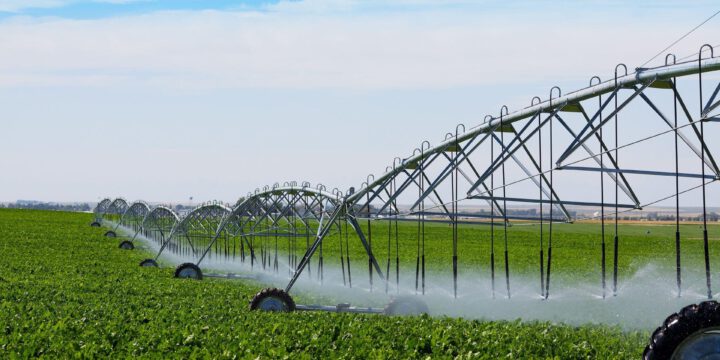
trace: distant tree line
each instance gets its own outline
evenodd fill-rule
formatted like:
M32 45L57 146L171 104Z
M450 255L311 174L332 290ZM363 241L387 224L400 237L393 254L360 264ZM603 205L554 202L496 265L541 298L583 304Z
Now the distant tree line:
M673 214L660 214L656 212L648 212L645 218L649 221L672 221L676 220L676 216ZM694 215L680 216L680 221L702 221L703 219L702 214L692 214ZM709 212L706 216L708 221L715 222L720 221L720 215L715 212Z
M49 210L60 211L76 211L80 212L87 211L91 211L94 205L87 203L57 203L51 202L29 201L19 200L13 203L8 203L0 204L0 208L27 209Z

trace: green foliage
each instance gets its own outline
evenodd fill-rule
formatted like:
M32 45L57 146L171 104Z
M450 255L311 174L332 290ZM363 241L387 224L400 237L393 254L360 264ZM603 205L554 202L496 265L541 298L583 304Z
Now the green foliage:
M327 313L274 314L248 311L247 305L258 286L237 281L217 280L192 281L172 279L172 269L141 268L137 264L147 253L117 249L117 241L102 236L105 229L90 228L91 214L65 213L22 210L0 210L0 358L46 357L51 358L294 358L457 358L506 359L529 358L551 359L638 358L649 335L645 332L623 332L619 329L600 326L575 327L545 323L489 322L421 316L408 318Z

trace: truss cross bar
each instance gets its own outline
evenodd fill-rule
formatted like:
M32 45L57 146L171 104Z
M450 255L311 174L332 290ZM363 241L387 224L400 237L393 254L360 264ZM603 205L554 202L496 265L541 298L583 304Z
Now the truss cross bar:
M512 202L535 203L545 204L551 202L546 199L515 198L513 197L494 197L497 199L504 200ZM584 206L600 206L603 204L596 202L567 201L561 201L563 205ZM632 204L618 204L618 208L636 209L640 209L636 205ZM472 196L468 198L475 199L487 199L491 197L487 196Z
M439 203L435 204L443 208L444 211L449 215L451 212L447 207L445 202L442 199L437 191L433 191L433 192ZM424 171L422 175L426 182L428 182L430 181L424 173Z
M308 224L305 220L301 214L299 214L296 208L297 203L298 202L294 203L292 209L292 214L296 217L294 218L298 220L302 223L301 224L307 227L309 225ZM297 231L297 227L294 223L293 226L293 227L295 231ZM302 201L302 196L300 196L300 201Z
M293 232L297 232L296 222L291 220L290 216L296 216L297 214L295 207L298 202L299 194L292 194L292 197L290 197L288 204L282 211L280 217L285 220ZM289 215L286 215L286 212L289 212Z
M487 200L487 202L493 209L493 204L494 202L495 209L499 214L503 218L505 214L502 208L498 202L493 200ZM458 172L465 178L468 183L472 184L472 180L471 180L470 176L468 176L464 170L460 168L457 168ZM468 162L471 166L471 168L476 175L477 177L478 173L472 165L472 163ZM484 182L482 185L485 190L489 192L488 186ZM482 193L478 190L476 190L477 195Z
M598 126L583 136L582 132L578 135L581 139L576 138L571 145L558 159L556 163L558 166L568 157L577 150L580 145L584 143L596 133L602 127L613 118L631 102L654 82L654 79L642 85L640 88L635 86L631 87L636 90L621 104L609 114L606 118L599 122ZM585 127L589 130L591 122Z
M388 214L390 215L399 213L399 210L396 201L389 201L387 202L390 203L391 210L388 210ZM388 199L392 196L392 192L390 189L386 188L384 190L388 198Z
M241 236L246 245L249 249L251 255L252 261L256 261L257 260L255 255L254 248L251 244L247 237L248 236L243 235Z
M405 189L413 183L418 184L415 178L419 175L421 166L414 168L412 173L408 173L406 169L399 169L398 173L387 179L385 186L387 186L393 178L396 178L399 173L404 173L408 176L390 198L388 199L386 204L382 208L381 206L380 212L384 211L388 203L395 202L398 197L403 193ZM427 165L431 164L439 157L440 153L436 153L431 156L427 161ZM373 200L375 196L373 195L367 202L367 206ZM420 161L425 161L425 159L421 159Z
M515 136L511 143L507 145L507 146L495 160L492 164L475 183L468 192L469 195L473 191L493 173L503 163L522 146L517 146L510 151L510 145L521 137L525 130L529 128L533 121L529 121L520 132L514 132ZM525 137L524 139L520 140L521 144L526 143L531 138L549 121L568 104L564 103L558 107ZM506 152L508 154L503 157Z
M373 265L373 266L381 280L386 281L385 277L374 255L360 226L355 217L351 216L347 216L347 219L358 235Z
M602 168L604 169L590 167L574 166L565 166L558 169L559 170L568 170L589 171L600 172L613 173L617 173L622 172L628 174L650 175L657 176L666 176L675 177L675 176L687 178L693 178L716 179L716 177L712 175L706 175L690 173L679 173L673 172L653 171L646 170L628 169L616 169Z
M717 164L705 141L703 140L703 136L697 126L697 121L693 120L693 119L685 103L674 85L673 86L673 90L679 105L680 105L682 110L698 139L702 147L707 158L712 164L711 169L716 175L720 175L720 168L718 168ZM700 156L702 159L702 152L700 152ZM702 121L702 117L701 119L699 121Z
M433 203L435 207L442 207L449 215L450 211L447 208L446 204L444 203L439 195L435 190L432 195L435 195L436 199L429 197L429 200ZM413 183L419 187L420 185L416 178L409 178L408 180ZM378 214L382 214L386 206L384 206L384 207L378 210L375 214L380 215ZM430 182L429 181L427 177L423 172L423 177L426 181ZM369 210L368 213L369 215Z
M271 201L270 205L266 206L260 205L264 213L262 215L255 223L252 227L250 231L256 231L256 227L261 224L264 219L266 218L270 219L273 223L272 225L276 225L275 220L271 215L273 208L275 208L278 203L287 197L286 193L274 199L272 197L268 197Z
M629 182L622 172L617 174L609 174L609 175L616 185L638 206L640 205L640 200L636 195ZM613 167L617 169L618 165L610 150L599 134L599 132L595 132L595 136L601 146L601 150L610 161ZM582 144L582 146L598 165L605 168L603 161L601 161L591 148L586 144ZM564 128L574 137L577 137L572 130L562 118L558 115L556 117ZM583 116L593 130L595 129L590 118L588 116L584 109L581 106L581 112ZM618 181L622 179L622 183Z
M670 128L675 128L674 124L665 116L645 94L640 94L641 97L654 111ZM698 157L702 159L702 155L701 150L694 146L686 136L679 130L677 130L676 133L683 141ZM713 169L716 175L720 177L720 171L717 170L717 167L712 157L708 157L710 158L703 159L706 165L712 169Z
M332 227L331 224L335 222L339 218L344 206L344 203L343 206L337 206L327 222L327 226L323 226L321 221L316 238L311 247L307 249L301 261L285 289L285 292L289 292L299 277L306 266L308 265L311 258L321 243L324 238L329 232Z
M578 142L578 139L585 134L585 132L591 129L594 122L597 118L601 116L602 112L612 101L617 95L621 87L616 87L610 95L595 113L593 116L584 127L577 136L575 136L573 140L565 151L564 153L568 153L573 147L575 147ZM562 161L563 158L562 155L559 161Z
M295 232L295 224L292 224L289 218L285 215L286 211L291 211L291 210L296 202L296 198L292 198L288 199L286 194L285 196L287 203L287 205L281 209L277 217L268 216L272 221L271 227L276 228L280 228L281 224L280 226L279 222L282 218L289 224L290 224ZM279 198L278 202L283 200Z
M497 217L497 215L486 214L480 213L456 213L457 218L488 218ZM508 215L506 218L510 220L540 220L539 217L526 216L516 215ZM447 215L440 212L414 212L410 214L413 215L439 216ZM565 222L569 220L561 217L555 217L554 220ZM550 219L547 217L543 217L543 219Z
M457 220L435 219L426 219L422 221L426 223L432 223L445 224L452 225L455 221L457 224L478 225L486 225L496 227L502 227L504 223L502 222L494 222L471 220ZM417 223L417 219L405 218L400 218L396 221L401 222L412 222ZM561 222L565 222L564 220Z
M172 228L169 234L164 240L161 244L161 246L159 250L154 259L157 261L162 253L169 243L177 230L180 227L181 223L179 220ZM206 254L203 254L203 258L204 256ZM162 235L162 230L161 233Z
M437 207L442 207L446 209L445 205L437 192L433 192L437 199L430 198L430 201ZM413 183L419 187L420 186L418 181L414 178L415 177L407 179L412 183ZM383 207L376 212L376 214L381 214L385 208L386 207ZM426 176L423 176L424 179L428 181Z
M196 266L200 264L206 256L221 234L221 230L225 227L227 223L232 216L226 216L221 222L218 228L218 230L213 237L208 246L198 260ZM241 209L243 210L247 208L250 203L247 202L240 205L235 211L236 212ZM252 254L254 260L254 251ZM254 202L257 200L250 199ZM171 237L174 230L170 234ZM249 242L247 246L250 246ZM252 246L251 249L252 252Z
M407 176L400 185L397 191L389 198L387 203L382 206L380 210L384 210L387 204L392 202L406 189L414 182L414 178L420 173L419 167L415 169L410 173L405 169L399 169L399 171L392 176L387 178L383 184L379 185L385 188L391 183L392 179L397 179L397 176L402 173ZM373 190L371 197L365 201L364 206L361 206L361 208L366 206L369 208L371 202L378 196Z
M717 108L719 105L720 107L720 101L717 102L707 107L703 114L702 113L703 118L706 118L710 112L711 112ZM714 120L718 119L716 117L714 117L716 118L710 118Z
M557 202L553 204L565 217L568 221L572 220L570 214L561 202L559 197L547 179L527 147L524 141L521 145L538 173L537 175L542 179L538 180L535 176L513 153L511 157L522 170L530 180L534 182L547 198L553 197ZM495 140L503 147L502 142L495 134ZM541 186L543 180L547 187ZM549 187L550 191L547 191Z
M720 106L720 101L713 103L717 96L720 91L720 83L719 83L711 96L708 100L706 105L705 108L702 113L702 117L706 117L709 113L717 107Z
M195 248L191 239L189 235L187 234L185 234L185 238L187 239L188 243L189 244L192 251L194 257L197 254Z
M520 140L525 131L530 128L534 121L532 121L535 117L526 123L519 132L513 130L514 138L505 146L504 144L500 154L493 160L491 164L471 187L468 191L468 194L472 193L483 182L493 173L515 152L521 147L519 145L512 148L516 141L523 143L527 141L531 137L539 130L539 127L546 123L552 116L548 116L542 123L542 124L530 132L525 139ZM552 113L554 114L559 110L556 110Z
M482 137L478 136L473 137L464 147L460 147L459 144L455 144L458 148L458 154L460 158L454 163L447 154L444 154L449 163L436 178L426 189L424 193L419 198L410 208L413 209L417 207L430 193L450 175L455 167L459 167L462 162L466 161L474 168L470 162L469 157L488 138L499 125L499 123L488 132L484 133ZM477 143L473 144L471 143L478 138L481 138Z
M392 202L413 182L413 178L419 174L421 166L417 166L411 174L406 171L407 167L401 167L395 170L394 169L395 173L391 176L386 178L382 184L381 183L382 188L385 188L391 184L393 179L395 179L400 173L404 173L409 176L403 182L394 194L388 200L388 202ZM428 153L426 157L416 160L419 161L427 162L427 165L430 165L439 157L440 153ZM374 200L374 198L379 196L376 191L372 191L372 196L366 201L368 205ZM383 210L385 207L383 205Z
M306 208L306 214L310 212L310 214L314 220L319 221L320 219L315 212L311 210L314 209L316 205L320 207L320 202L319 197L310 197L312 200L309 204L306 198L309 196L301 196L301 200L303 204ZM304 225L309 226L309 224L308 223L304 221L304 217L300 216L300 218L302 221Z
M237 208L234 212L238 214L237 216L241 218L243 216L240 212L241 209L244 212L247 219L240 221L238 225L239 230L242 232L246 225L252 221L257 221L257 214L256 209L249 209L252 208L259 208L263 206L259 202L259 200L255 198L251 198L247 203L241 204L242 208Z
M289 238L300 237L304 237L309 233L284 233L280 232L276 233L270 231L278 230L282 228L275 228L262 231L253 233L243 234L246 235L252 235L258 237L270 237ZM310 234L314 234L311 231Z

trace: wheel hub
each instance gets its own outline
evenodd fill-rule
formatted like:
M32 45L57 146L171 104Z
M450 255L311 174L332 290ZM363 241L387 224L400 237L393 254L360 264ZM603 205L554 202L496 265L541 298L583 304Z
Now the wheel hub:
M267 297L260 302L258 308L264 311L287 311L287 308L283 300L278 298L272 297Z
M689 337L678 346L672 357L673 360L720 360L720 329L714 328L716 329L707 329L699 332Z
M195 278L197 277L197 273L194 269L190 268L184 268L186 269L182 269L179 273L179 277L182 278Z

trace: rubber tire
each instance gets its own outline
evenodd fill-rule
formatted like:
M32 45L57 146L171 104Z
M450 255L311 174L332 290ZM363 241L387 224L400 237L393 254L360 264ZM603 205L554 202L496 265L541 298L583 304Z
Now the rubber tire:
M99 227L102 225L99 222L95 221L91 223L90 226L93 227Z
M424 302L417 297L411 296L400 296L391 300L391 302L387 304L384 310L384 315L397 316L409 316L425 314L429 314L429 308Z
M146 259L142 261L141 261L139 265L139 266L144 267L159 267L157 262L153 259Z
M108 231L103 235L106 237L116 238L117 236L117 235L114 231L110 230Z
M278 299L284 303L285 307L284 312L294 312L296 309L296 305L294 301L290 295L282 289L274 288L267 288L262 290L255 295L251 301L249 306L250 310L258 310L263 311L264 309L260 308L262 301L270 297L274 297ZM267 311L272 311L270 310L264 310Z
M193 263L184 263L176 267L176 269L174 275L175 278L188 278L196 280L202 280L203 277L202 272L198 266ZM196 273L196 277L181 276L181 272L186 269L191 269L195 271Z
M650 341L643 353L643 360L649 360L671 359L673 354L681 343L690 336L704 329L715 327L720 327L720 305L715 301L706 301L699 304L688 305L678 312L667 317L661 326L652 333Z
M125 250L133 250L134 248L134 244L130 241L124 240L126 241L122 241L119 245L119 248Z

